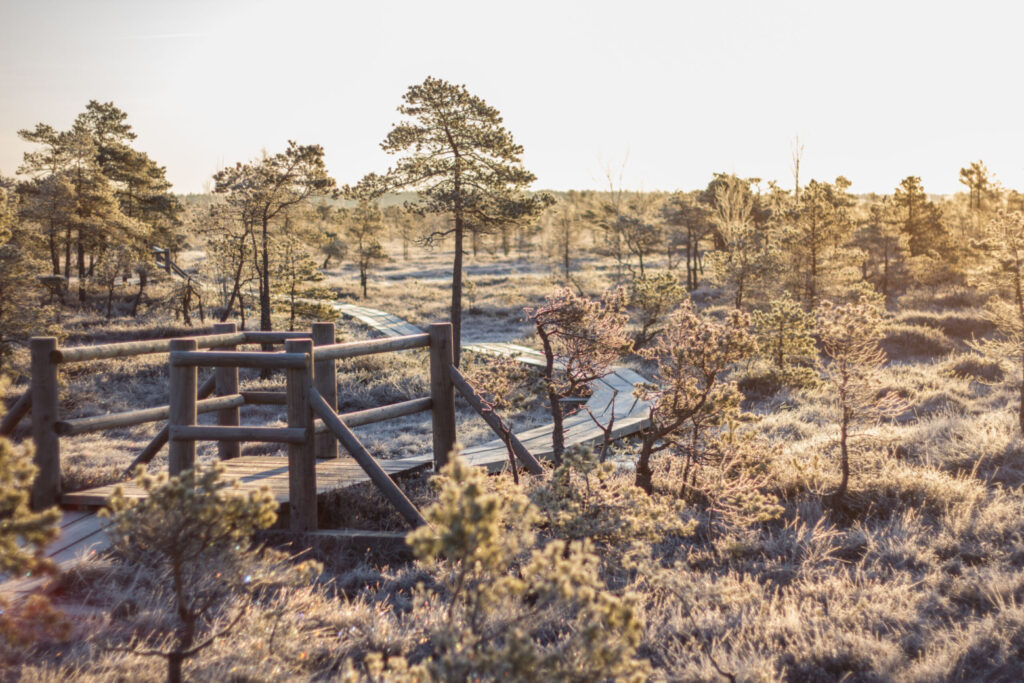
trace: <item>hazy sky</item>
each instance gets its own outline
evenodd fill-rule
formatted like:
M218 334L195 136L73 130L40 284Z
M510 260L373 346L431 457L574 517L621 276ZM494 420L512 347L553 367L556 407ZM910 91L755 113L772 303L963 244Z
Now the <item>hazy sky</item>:
M1023 2L770 2L559 2L340 2L0 0L0 173L12 176L26 148L15 132L43 121L65 129L90 99L113 102L126 111L138 135L137 146L163 165L178 192L200 191L218 167L283 149L288 139L324 145L330 170L340 183L355 182L367 171L383 171L391 160L378 146L398 116L395 109L407 87L431 75L463 84L503 113L506 125L525 149L525 165L538 176L538 189L605 187L605 168L625 165L624 185L647 190L704 187L714 170L774 179L791 186L790 144L796 133L806 145L800 179L848 176L855 192L890 192L903 176L920 175L929 193L956 192L958 169L980 157L1006 186L1024 189Z

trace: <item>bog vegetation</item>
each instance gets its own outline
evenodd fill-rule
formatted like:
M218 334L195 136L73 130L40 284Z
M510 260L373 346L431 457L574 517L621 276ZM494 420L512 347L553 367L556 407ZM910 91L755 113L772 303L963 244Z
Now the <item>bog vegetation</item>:
M402 549L364 554L322 544L313 549L268 547L253 533L273 525L278 511L269 496L233 497L206 450L199 469L172 479L140 472L145 502L111 498L113 550L54 571L38 550L53 537L57 511L30 511L26 487L33 473L24 425L0 442L0 570L10 574L56 572L44 591L2 606L0 636L4 676L38 681L139 679L200 680L1016 680L1024 675L1024 441L1024 194L1001 186L980 160L959 170L963 193L935 197L909 174L888 195L856 194L855 178L814 179L777 182L713 172L705 187L668 193L630 191L611 182L605 191L540 192L499 112L461 86L430 78L408 89L383 148L396 162L347 184L330 176L321 146L294 142L218 171L207 195L174 195L162 166L137 147L128 115L112 103L90 102L66 131L43 122L18 134L33 145L14 178L0 177L0 362L8 408L27 382L29 337L50 334L74 344L189 333L224 320L262 329L294 329L334 315L324 301L360 301L418 324L451 319L456 330L456 360L509 431L565 420L613 366L629 367L647 379L633 393L650 404L649 425L616 441L612 419L599 424L606 437L589 448L569 447L555 428L552 460L540 476L511 470L489 476L455 453L441 473L402 484L431 522L409 534ZM72 417L163 402L164 367L137 359L105 362L99 372L65 372L61 410ZM424 394L426 364L415 356L361 358L338 366L339 409L354 410ZM68 440L64 491L116 481L150 433L141 427ZM322 511L341 527L402 528L378 494L369 489L349 491ZM405 417L396 427L360 427L363 442L380 458L428 450L430 425ZM510 341L542 351L542 369L460 351L463 341ZM460 422L460 442L470 446L488 435ZM341 336L366 335L354 322L338 320ZM269 379L242 374L245 387L260 389Z

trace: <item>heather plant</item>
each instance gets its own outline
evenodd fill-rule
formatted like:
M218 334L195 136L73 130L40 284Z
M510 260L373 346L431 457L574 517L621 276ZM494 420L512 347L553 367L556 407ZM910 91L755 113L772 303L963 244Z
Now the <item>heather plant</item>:
M546 361L544 372L553 426L553 459L556 465L561 464L564 447L562 399L577 395L584 387L608 373L612 363L632 347L626 331L627 316L623 311L625 295L620 289L609 290L598 301L579 295L566 288L556 288L541 307L526 310L527 319L534 323Z
M650 424L642 433L641 450L636 463L636 485L649 493L653 490L651 458L654 454L676 446L685 426L700 413L715 414L722 407L735 402L735 383L722 381L721 376L733 363L751 356L758 349L750 328L749 315L734 309L721 321L697 312L691 302L685 302L669 319L663 332L654 345L639 352L641 356L657 364L655 381L637 386L635 392L639 399L650 401Z
M183 681L183 663L231 632L246 613L248 602L259 588L272 584L308 582L319 568L310 561L293 567L271 552L260 553L251 546L250 538L256 530L267 528L275 522L278 503L266 488L244 494L222 481L220 466L203 472L190 469L175 477L149 475L140 469L136 482L148 495L144 498L128 498L120 486L109 499L107 515L113 520L109 533L115 551L129 564L151 572L149 588L153 608L161 611L166 619L146 637L142 637L126 651L140 655L166 658L168 682ZM226 606L232 598L241 597L232 615Z
M769 491L771 485L769 466L778 449L751 430L738 428L736 422L730 422L725 428L715 433L693 466L688 481L685 469L682 477L681 492L687 499L700 501L707 516L707 527L710 533L719 534L751 528L779 517L784 512L777 497Z
M57 525L61 515L56 507L40 512L33 512L29 507L30 489L36 473L28 447L16 447L6 438L0 436L0 577L43 575L55 569L43 554L44 547L58 535ZM23 647L44 637L66 635L67 625L45 595L29 595L21 604L11 605L0 596L0 656L10 647Z
M412 604L425 615L443 613L443 617L423 620L431 646L429 658L411 664L406 658L373 652L364 659L365 672L355 671L350 663L345 679L358 681L362 672L374 680L440 681L459 680L576 681L645 680L650 668L636 653L643 627L633 594L619 596L605 590L598 573L600 562L589 543L556 540L538 548L532 526L537 517L536 509L518 488L498 493L490 489L485 473L468 465L456 451L440 475L438 502L424 512L430 524L411 533L408 540L419 561L435 570L436 585L417 587ZM561 627L555 633L546 627L556 617Z
M858 430L883 418L897 415L907 408L904 400L894 391L882 393L882 370L886 360L886 355L880 344L884 331L883 309L878 297L862 296L858 301L840 305L823 301L817 313L818 330L825 355L824 374L833 396L833 414L839 428L841 482L833 495L833 501L838 504L846 494L850 477L850 440Z
M772 374L777 383L786 386L799 387L811 385L816 379L814 367L818 355L813 335L814 327L814 316L808 312L787 292L772 301L768 310L753 312L753 321L760 354L772 363Z

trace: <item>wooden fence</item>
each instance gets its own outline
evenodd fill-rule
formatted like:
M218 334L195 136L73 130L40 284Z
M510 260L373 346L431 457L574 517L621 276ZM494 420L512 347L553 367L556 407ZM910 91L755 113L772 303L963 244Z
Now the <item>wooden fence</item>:
M458 390L497 433L503 437L521 464L532 473L541 472L541 466L514 436L503 432L496 418L453 364L452 324L434 323L426 333L336 344L334 323L314 323L310 332L238 332L234 323L217 324L211 334L174 339L134 341L85 347L59 348L54 337L36 337L31 342L31 386L16 402L0 427L7 435L29 411L35 463L39 469L32 491L32 506L37 510L61 502L61 437L165 420L165 426L128 468L151 461L164 445L169 443L169 469L171 476L195 465L196 441L217 441L220 459L238 458L241 442L287 443L290 528L294 531L312 531L317 525L316 459L337 458L339 442L407 521L414 526L425 523L421 514L357 438L350 428L430 410L432 417L434 469L442 468L456 441L454 392ZM169 354L169 405L71 420L59 419L58 367L63 364L158 353ZM429 348L431 395L344 414L337 414L336 360L416 348ZM286 374L285 391L241 391L239 385L239 368L282 369ZM240 408L246 405L286 405L287 427L241 425ZM236 348L244 344L284 345L284 351L244 351ZM217 425L199 425L199 413L216 412ZM197 380L199 367L214 368L213 376L201 384Z

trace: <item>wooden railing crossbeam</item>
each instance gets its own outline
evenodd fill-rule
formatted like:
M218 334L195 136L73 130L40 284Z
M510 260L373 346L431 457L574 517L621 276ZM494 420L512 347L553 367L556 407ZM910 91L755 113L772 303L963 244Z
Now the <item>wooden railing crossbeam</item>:
M336 360L353 357L380 353L426 347L430 346L430 335L420 334L366 340L315 347L314 352L314 360L318 362L326 360Z
M54 363L63 363L80 362L170 352L172 339L155 339L79 347L56 349L51 355ZM197 348L209 348L246 343L245 333L236 333L229 334L213 334L190 337L196 341Z
M170 412L170 405L151 408L55 422L55 430L62 436L68 436L94 432L164 420L168 419ZM237 408L245 404L245 400L241 393L200 400L196 403L197 413L203 413Z
M455 388L494 431L501 438L505 440L506 436L502 429L501 422L493 410L489 409L472 386L454 365L450 365L449 370L452 382ZM543 474L543 468L540 463L511 431L507 433L507 442L518 461L532 474Z
M31 389L28 389L18 398L0 421L0 436L7 436L11 434L21 420L30 411L32 399Z
M304 354L283 352L235 351L173 351L170 355L170 366L215 367L241 367L265 369L300 369L306 366L307 358Z
M309 403L314 413L319 416L342 445L357 462L371 480L382 493L412 526L417 527L426 524L426 520L415 506L361 443L358 438L315 389L309 389Z

